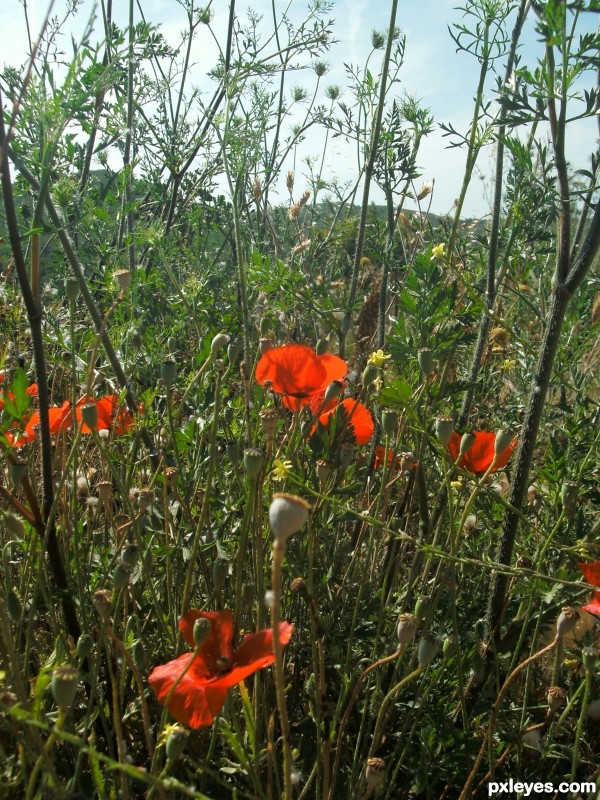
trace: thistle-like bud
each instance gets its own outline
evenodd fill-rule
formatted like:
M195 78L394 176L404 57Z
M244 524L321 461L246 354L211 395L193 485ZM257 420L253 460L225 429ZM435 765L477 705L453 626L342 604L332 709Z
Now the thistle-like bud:
M435 367L433 355L432 351L428 348L422 348L418 350L417 356L419 365L426 378L430 378L434 371Z
M390 410L383 410L381 419L383 432L387 436L393 436L396 430L398 422L398 415L396 411Z
M167 389L171 388L176 383L177 377L177 368L175 362L169 359L162 362L160 372L163 383Z
M130 287L131 283L131 271L127 269L115 270L114 277L123 295L127 292Z
M243 459L245 468L249 478L253 479L258 478L263 467L264 460L264 456L262 451L256 448L248 448L244 450L244 455Z
M211 629L211 625L210 620L204 617L199 617L195 622L193 628L193 638L196 649L200 649L209 637Z
M98 423L98 410L95 403L86 403L81 408L81 414L82 422L91 430L96 430Z
M566 701L567 697L565 690L557 686L550 686L547 692L547 700L549 712L550 714L554 714Z
M213 563L212 570L213 586L215 592L220 592L229 573L230 563L228 559L223 556L218 556Z
M562 486L561 491L561 499L565 515L569 518L573 518L576 511L579 491L578 485L572 481L565 481Z
M210 353L211 357L215 357L219 352L221 350L227 346L230 340L230 338L227 334L223 333L218 333L212 340L211 344Z
M499 429L496 435L494 446L494 452L496 456L500 456L512 442L514 438L512 432L506 429Z
M414 614L404 613L399 616L396 632L399 644L404 645L408 644L414 638L418 625L418 620Z
M76 695L79 678L78 670L69 665L61 665L52 672L51 687L54 700L61 711L65 712L71 707Z
M113 586L115 590L119 590L125 588L129 583L131 577L132 569L120 559L115 566L112 575Z
M165 745L165 751L168 762L174 763L183 753L188 739L189 733L182 725L174 725L170 728Z
M417 654L418 662L420 667L424 668L428 666L438 653L440 646L440 641L436 636L428 632L427 631L422 637L419 643Z
M464 525L464 530L465 534L469 535L476 529L477 525L477 517L473 514L469 514L465 520Z
M438 439L443 446L446 447L451 439L454 427L454 423L452 419L448 417L440 417L435 420L435 432Z
M576 609L569 607L563 607L561 613L558 618L556 631L557 637L561 638L574 629L580 616Z
M269 519L276 543L284 544L290 536L300 530L308 519L310 506L304 499L292 494L280 493L274 495L269 508Z

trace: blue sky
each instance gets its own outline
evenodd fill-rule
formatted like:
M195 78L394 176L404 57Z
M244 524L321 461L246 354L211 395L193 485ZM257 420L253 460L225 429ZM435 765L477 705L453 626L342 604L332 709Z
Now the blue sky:
M467 132L478 76L477 59L457 50L448 33L448 26L462 21L462 12L456 9L456 0L400 0L397 21L407 38L405 58L397 95L407 92L420 98L434 115L436 130L423 143L420 160L423 180L436 180L431 210L440 213L449 211L461 185L465 156L461 149L448 149L437 123L449 122L460 132ZM372 29L383 31L388 25L391 1L387 0L336 0L330 14L335 20L334 34L338 41L326 56L331 68L322 85L338 84L343 90L346 80L343 63L364 64L370 50ZM6 0L3 4L3 25L0 31L0 63L17 65L23 62L27 52L27 39L22 6L20 0ZM169 42L175 44L185 25L185 12L174 0L141 0L147 21L158 23ZM465 215L484 216L488 211L493 148L488 146L482 153L464 208ZM597 147L597 129L595 119L573 124L568 133L568 155L575 167L587 167L590 152ZM325 178L352 179L356 173L354 148L339 138L330 144L324 168ZM192 80L199 86L207 85L205 74L214 62L216 51L206 32L202 31L193 52L195 63ZM302 158L310 154L319 155L323 139L313 131L296 155L297 188L301 188ZM530 19L524 37L523 60L533 66L542 51ZM238 0L236 10L243 19L249 6L269 20L272 0L255 0L251 3ZM307 6L306 0L274 0L277 12L287 8L292 19L299 20ZM214 26L218 32L225 30L228 8L226 0L213 0ZM28 0L31 28L37 32L46 10L46 2ZM83 0L72 29L76 37L94 5L90 0ZM126 24L128 3L124 0L112 0L116 18L122 25ZM298 73L295 83L311 85L314 75ZM592 31L598 20L591 14L585 18L585 28ZM55 13L62 13L65 0L56 0ZM380 202L381 196L375 189L371 198ZM492 97L493 79L488 84L488 97ZM347 92L341 95L347 102L351 99ZM380 62L372 60L373 68Z

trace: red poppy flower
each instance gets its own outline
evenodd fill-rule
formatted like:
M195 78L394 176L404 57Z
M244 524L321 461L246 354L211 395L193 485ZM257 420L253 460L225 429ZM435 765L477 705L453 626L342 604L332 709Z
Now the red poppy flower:
M304 345L290 344L270 350L262 355L257 365L255 375L257 382L262 385L269 380L274 391L284 395L283 402L287 407L296 410L301 406L308 404L313 396L323 393L332 381L343 379L348 370L346 363L340 357L327 353L318 356L315 351Z
M115 435L121 435L127 432L128 428L133 424L133 418L132 413L119 406L119 395L107 395L99 400L89 397L83 397L77 402L76 411L76 416L77 424L81 426L81 433L86 434L92 433L90 429L84 422L82 425L82 415L81 406L88 404L95 404L97 409L98 417L98 430L109 430L113 431Z
M71 424L72 418L70 405L69 401L65 401L61 407L49 407L49 418L50 434L54 435L68 428ZM7 438L13 447L19 447L33 441L35 437L35 427L40 424L40 416L39 409L32 414L26 425L22 435L16 438L11 433L6 433Z
M180 619L179 628L186 641L193 647L193 627L197 619L204 618L210 620L211 628L208 637L194 658L192 665L177 683L193 655L189 652L166 664L155 668L149 676L149 682L160 703L165 704L173 686L177 684L169 700L167 708L176 719L192 728L198 728L210 725L224 704L228 689L260 669L274 663L272 628L245 635L237 649L233 650L233 613L229 610L210 612L190 610ZM286 645L291 637L293 625L287 622L280 622L279 635L281 644Z
M593 562L582 562L578 563L578 567L588 583L594 586L600 586L600 560ZM600 592L594 592L590 603L582 607L586 612L600 616Z
M351 398L347 398L337 405L331 410L321 414L318 421L324 426L328 425L332 417L336 412L339 406L344 407L349 420L348 424L356 444L359 445L366 444L370 439L374 431L374 422L368 409L361 403Z
M399 469L401 464L401 459L396 455L394 450L386 450L383 445L378 445L375 449L374 469L379 469L387 460L387 466L390 467L395 464L395 469Z
M36 383L32 383L25 391L25 395L32 397L37 397L38 393L38 387ZM4 409L5 402L3 396L3 390L0 390L0 412ZM10 399L14 401L15 397L13 393L9 391L7 395ZM0 383L3 382L4 378L2 375L1 377Z
M479 431L474 432L475 440L472 446L459 460L458 466L474 474L485 473L493 462L496 434L492 432ZM491 471L494 472L506 466L517 444L517 439L514 439L498 457ZM456 432L453 432L447 447L452 458L455 462L459 455L462 436Z

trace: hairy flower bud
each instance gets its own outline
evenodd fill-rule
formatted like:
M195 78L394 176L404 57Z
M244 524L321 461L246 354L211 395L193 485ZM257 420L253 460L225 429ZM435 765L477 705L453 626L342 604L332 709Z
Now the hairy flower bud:
M215 357L219 352L221 350L227 346L231 338L225 333L220 333L215 335L211 343L210 353L211 357Z
M199 617L195 622L193 628L193 638L196 649L199 650L209 637L211 629L211 625L210 620L204 617Z
M424 668L428 666L438 653L440 646L440 642L438 638L432 634L427 632L422 637L419 643L417 654L418 662L420 667Z
M61 665L52 672L51 687L54 700L61 711L65 712L69 709L75 699L79 678L78 670L69 665Z
M574 629L580 617L579 613L573 607L564 607L561 612L557 620L557 626L556 631L557 637L561 638Z
M400 645L406 645L414 638L418 625L418 620L414 614L404 613L399 616L396 630L398 641Z

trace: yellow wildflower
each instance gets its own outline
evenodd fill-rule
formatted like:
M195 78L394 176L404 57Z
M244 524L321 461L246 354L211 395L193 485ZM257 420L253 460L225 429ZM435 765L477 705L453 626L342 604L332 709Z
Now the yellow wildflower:
M506 371L510 370L516 366L516 360L510 359L506 359L503 363L499 365L499 369L505 371Z
M372 364L378 368L383 368L385 364L385 361L391 358L391 354L385 354L383 350L380 349L372 353L368 360L368 364Z
M159 737L158 746L164 746L169 736L172 732L185 731L185 729L182 725L178 724L167 724L163 729Z
M437 245L432 248L432 254L431 258L432 260L436 259L440 259L444 258L446 254L445 251L445 245L446 244L442 243Z
M286 480L289 475L292 468L292 462L288 460L275 459L273 463L273 469L271 473L271 476L274 481L282 482Z
M451 480L450 485L453 490L458 491L462 488L463 484L463 480L462 476L459 476L456 481L452 481Z

